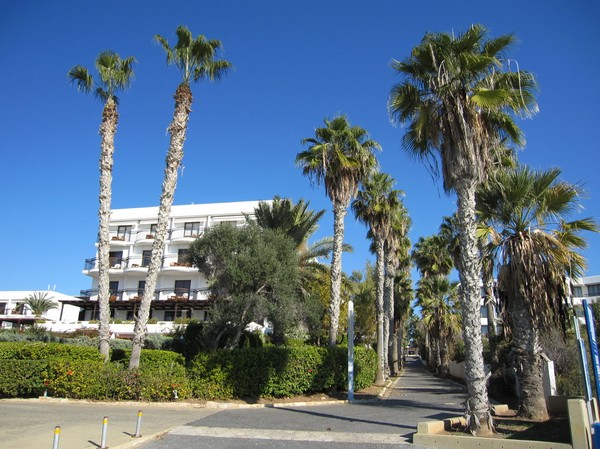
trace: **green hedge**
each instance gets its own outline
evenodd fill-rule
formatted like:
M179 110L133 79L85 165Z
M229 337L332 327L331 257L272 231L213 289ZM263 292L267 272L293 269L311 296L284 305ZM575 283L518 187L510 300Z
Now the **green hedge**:
M343 347L327 348L308 346L242 348L234 350L222 350L212 353L199 353L186 368L183 356L175 352L156 350L142 350L139 370L127 371L130 350L114 350L110 363L104 363L95 348L49 343L10 342L0 344L0 397L33 397L41 395L46 391L51 396L79 399L106 400L134 400L165 401L173 399L175 389L179 398L224 399L239 397L286 397L316 392L347 389L347 349ZM373 350L358 347L355 353L355 389L359 390L371 385L375 379L376 356Z
M179 354L168 351L152 350L143 350L140 361L140 370L127 371L130 351L113 351L114 360L109 363L104 363L97 348L50 343L8 342L0 344L0 397L32 397L42 395L46 390L49 395L77 399L108 400L108 399L162 401L173 399L175 389L179 398L188 398L191 394L183 357Z
M309 393L336 390L345 390L347 386L347 351L346 347L324 348L309 346L300 347L281 347L245 348L234 350L222 350L208 354L201 353L193 359L188 370L193 396L204 399L227 399L237 397L287 397ZM375 379L376 365L376 356L373 350L358 347L355 353L355 388L359 390L371 385Z

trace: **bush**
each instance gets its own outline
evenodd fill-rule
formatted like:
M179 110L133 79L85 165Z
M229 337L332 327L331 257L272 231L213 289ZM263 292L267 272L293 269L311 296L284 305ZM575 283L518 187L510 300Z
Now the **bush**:
M47 362L40 360L15 360L5 359L0 361L0 398L17 397L36 397L43 393L45 386L44 381Z
M204 399L227 399L233 397L287 397L320 391L337 390L345 390L347 385L347 349L343 347L325 348L311 346L277 347L272 346L261 348L244 348L233 350L220 350L214 353L201 353L194 358L189 367L188 372L194 396ZM361 389L371 385L375 379L376 365L376 356L374 351L366 348L357 348L355 355L355 388Z

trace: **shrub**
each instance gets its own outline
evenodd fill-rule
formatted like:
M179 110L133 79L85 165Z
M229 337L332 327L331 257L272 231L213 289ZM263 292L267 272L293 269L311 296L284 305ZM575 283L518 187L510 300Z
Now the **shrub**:
M47 362L40 360L15 360L5 359L0 361L0 398L17 397L36 397L43 393L45 386L44 381Z
M194 396L203 399L226 399L232 397L287 397L320 391L343 390L347 387L347 349L343 347L325 348L310 346L278 347L271 346L262 348L244 348L233 350L220 350L214 353L200 353L193 359L188 368L188 372ZM365 348L357 348L355 355L355 388L361 389L371 385L375 379L376 365L376 356L373 350Z

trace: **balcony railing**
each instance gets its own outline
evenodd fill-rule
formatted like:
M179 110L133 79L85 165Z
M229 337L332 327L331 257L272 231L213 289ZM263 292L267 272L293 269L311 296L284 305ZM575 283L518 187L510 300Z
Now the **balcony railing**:
M150 262L150 258L139 254L128 257L109 257L109 268L116 269L143 268L148 266ZM161 268L174 267L193 267L193 264L185 257L183 257L178 254L167 254L162 259ZM85 259L84 268L85 272L99 268L97 267L98 258L94 257L94 258Z
M183 288L173 288L166 288L156 289L154 300L162 301L167 300L193 300L202 301L207 300L210 295L210 290L206 288L189 289ZM114 290L110 292L110 301L141 301L143 294L143 289L132 288L134 289L128 289ZM80 297L86 300L97 301L98 297L98 289L80 290Z

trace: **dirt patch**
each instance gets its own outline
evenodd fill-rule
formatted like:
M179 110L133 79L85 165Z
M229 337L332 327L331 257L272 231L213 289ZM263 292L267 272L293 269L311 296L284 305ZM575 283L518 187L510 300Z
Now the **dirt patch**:
M529 420L516 416L511 417L507 416L498 417L494 417L495 433L486 436L478 435L478 437L538 441L564 443L571 444L570 431L569 422L567 418L559 417L554 417L546 421L539 421ZM451 428L446 430L444 434L470 436L462 424L456 423Z

